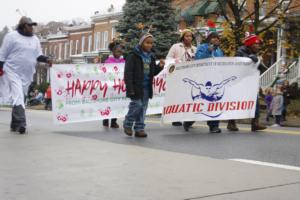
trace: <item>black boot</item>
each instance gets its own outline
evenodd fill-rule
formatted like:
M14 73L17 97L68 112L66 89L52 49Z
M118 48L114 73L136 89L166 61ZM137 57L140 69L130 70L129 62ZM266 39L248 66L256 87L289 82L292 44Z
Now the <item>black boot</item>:
M24 134L26 131L26 121L25 110L22 105L17 105L19 106L13 106L12 113L12 118L10 127L12 132L19 132L20 134Z
M235 120L229 120L228 122L227 129L230 131L239 131L239 129L237 127Z
M267 128L267 127L260 124L259 123L259 119L257 118L255 118L251 120L251 131L253 132L263 130Z
M108 119L104 119L103 122L103 127L108 128L109 126L109 120Z

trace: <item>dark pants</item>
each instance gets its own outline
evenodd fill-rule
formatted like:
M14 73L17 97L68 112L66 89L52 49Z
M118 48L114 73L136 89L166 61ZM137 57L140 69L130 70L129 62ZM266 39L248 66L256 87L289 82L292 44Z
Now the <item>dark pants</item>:
M26 127L26 122L25 109L21 106L23 105L19 105L17 106L13 106L12 111L11 128L13 129L17 129L21 127Z
M45 110L52 110L52 100L50 99L45 99Z
M217 127L218 129L219 125L219 121L207 121L207 124L209 127L211 129L215 127Z
M281 124L281 115L275 115L275 123L279 125Z
M288 106L284 105L282 111L282 121L286 121L287 107Z

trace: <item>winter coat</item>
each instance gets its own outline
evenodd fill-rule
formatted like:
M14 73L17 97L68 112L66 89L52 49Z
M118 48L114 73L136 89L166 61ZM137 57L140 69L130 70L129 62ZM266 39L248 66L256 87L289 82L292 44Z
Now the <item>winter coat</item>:
M221 49L218 47L213 51L211 52L209 49L209 44L207 43L203 43L205 44L202 44L197 47L196 56L196 60L201 59L203 59L213 57L223 57L224 55Z
M170 49L166 58L169 59L173 59L182 61L182 62L194 60L196 49L196 47L195 46L191 46L191 48L185 48L183 43L176 43L178 44L174 44Z
M142 58L134 51L127 56L125 64L124 80L126 85L126 96L132 99L142 99L144 95L144 64ZM149 85L148 83L149 89L149 98L153 98L153 90L152 85L153 81L153 77L159 73L162 69L159 65L156 65L154 56L151 56L151 59L149 75Z
M252 53L248 47L246 46L243 46L239 47L237 51L235 56L238 57L247 57L251 59L255 62L255 60L258 60L257 55ZM266 70L262 64L261 63L258 67L258 71L259 70L261 74Z
M270 109L272 113L272 115L277 116L275 115L279 116L277 115L282 115L283 103L283 98L282 94L277 94L277 95L273 97L271 104Z
M121 56L120 58L116 58L112 55L110 55L105 61L105 63L109 63L107 64L112 63L125 63L125 59Z

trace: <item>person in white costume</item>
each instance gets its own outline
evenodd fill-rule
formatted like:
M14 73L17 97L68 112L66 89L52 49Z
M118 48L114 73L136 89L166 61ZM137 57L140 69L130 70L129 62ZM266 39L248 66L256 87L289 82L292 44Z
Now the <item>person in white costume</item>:
M12 99L13 109L12 107L11 131L18 132L22 134L26 132L26 124L25 109L24 96L27 92L29 86L33 79L37 62L41 62L48 63L51 67L52 61L47 57L41 54L42 52L39 39L33 34L33 26L37 26L37 23L32 21L31 18L23 17L20 20L16 30L11 32L6 35L0 50L0 79L2 79L0 86L1 93L0 94L3 97L8 97Z

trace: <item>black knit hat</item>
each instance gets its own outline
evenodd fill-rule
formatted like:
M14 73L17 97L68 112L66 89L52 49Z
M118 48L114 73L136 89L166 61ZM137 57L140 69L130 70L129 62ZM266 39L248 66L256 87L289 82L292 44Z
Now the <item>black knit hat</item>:
M212 40L210 39L216 38L220 39L220 37L218 33L216 32L212 32L207 36L206 40L208 43Z

